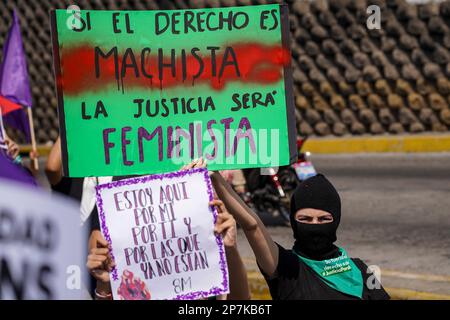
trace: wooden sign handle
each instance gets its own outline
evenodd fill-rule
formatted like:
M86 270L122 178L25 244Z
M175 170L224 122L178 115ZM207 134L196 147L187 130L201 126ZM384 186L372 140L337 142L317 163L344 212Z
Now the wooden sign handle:
M35 153L37 151L35 135L34 129L34 125L32 111L31 107L27 107L27 111L28 115L30 129L31 141L32 145L32 149ZM36 159L33 159L33 165L35 171L39 170L39 168L38 159L34 158Z

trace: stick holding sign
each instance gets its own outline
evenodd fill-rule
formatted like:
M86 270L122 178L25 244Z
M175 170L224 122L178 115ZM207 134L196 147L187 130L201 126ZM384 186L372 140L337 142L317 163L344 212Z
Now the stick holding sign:
M27 108L27 113L29 122L31 139L32 149L33 153L36 154L37 150L36 138L35 137L34 124L32 111L30 107ZM33 168L35 171L39 170L39 166L38 159L35 157L34 156L31 160Z
M182 300L203 298L229 293L228 273L225 252L221 236L214 235L214 226L218 213L208 205L213 198L212 186L206 169L198 168L190 170L128 179L97 186L97 204L102 232L112 249L111 255L116 265L110 274L112 291L114 298L128 300L173 299Z

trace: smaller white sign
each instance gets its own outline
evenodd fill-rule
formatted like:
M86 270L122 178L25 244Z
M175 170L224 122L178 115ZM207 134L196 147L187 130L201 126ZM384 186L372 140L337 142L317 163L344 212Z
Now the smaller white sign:
M116 264L110 275L113 297L117 299L130 300L171 299L184 300L204 298L229 293L227 264L221 235L216 236L213 231L217 212L208 205L213 198L212 186L206 168L133 178L97 186L97 203L101 228L105 239L110 243L112 250L111 254Z

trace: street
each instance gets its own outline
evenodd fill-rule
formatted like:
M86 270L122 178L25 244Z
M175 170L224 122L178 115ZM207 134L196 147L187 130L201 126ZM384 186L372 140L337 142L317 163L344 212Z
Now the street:
M348 155L313 155L311 159L317 171L326 175L338 189L342 202L342 215L341 224L338 230L338 244L346 248L350 256L362 258L368 265L378 265L381 269L381 280L384 287L396 288L450 295L450 153L439 154L382 154ZM293 241L291 228L282 226L282 222L266 216L262 219L268 226L275 241L289 249L292 245ZM240 232L239 243L246 265L251 272L257 270L253 254L247 243L244 235Z

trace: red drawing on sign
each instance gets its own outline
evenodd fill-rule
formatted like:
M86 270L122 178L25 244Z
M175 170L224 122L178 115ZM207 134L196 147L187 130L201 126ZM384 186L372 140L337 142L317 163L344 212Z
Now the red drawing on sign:
M134 276L132 272L125 269L122 275L121 283L117 291L118 296L122 300L151 300L151 295L144 282L139 278Z

